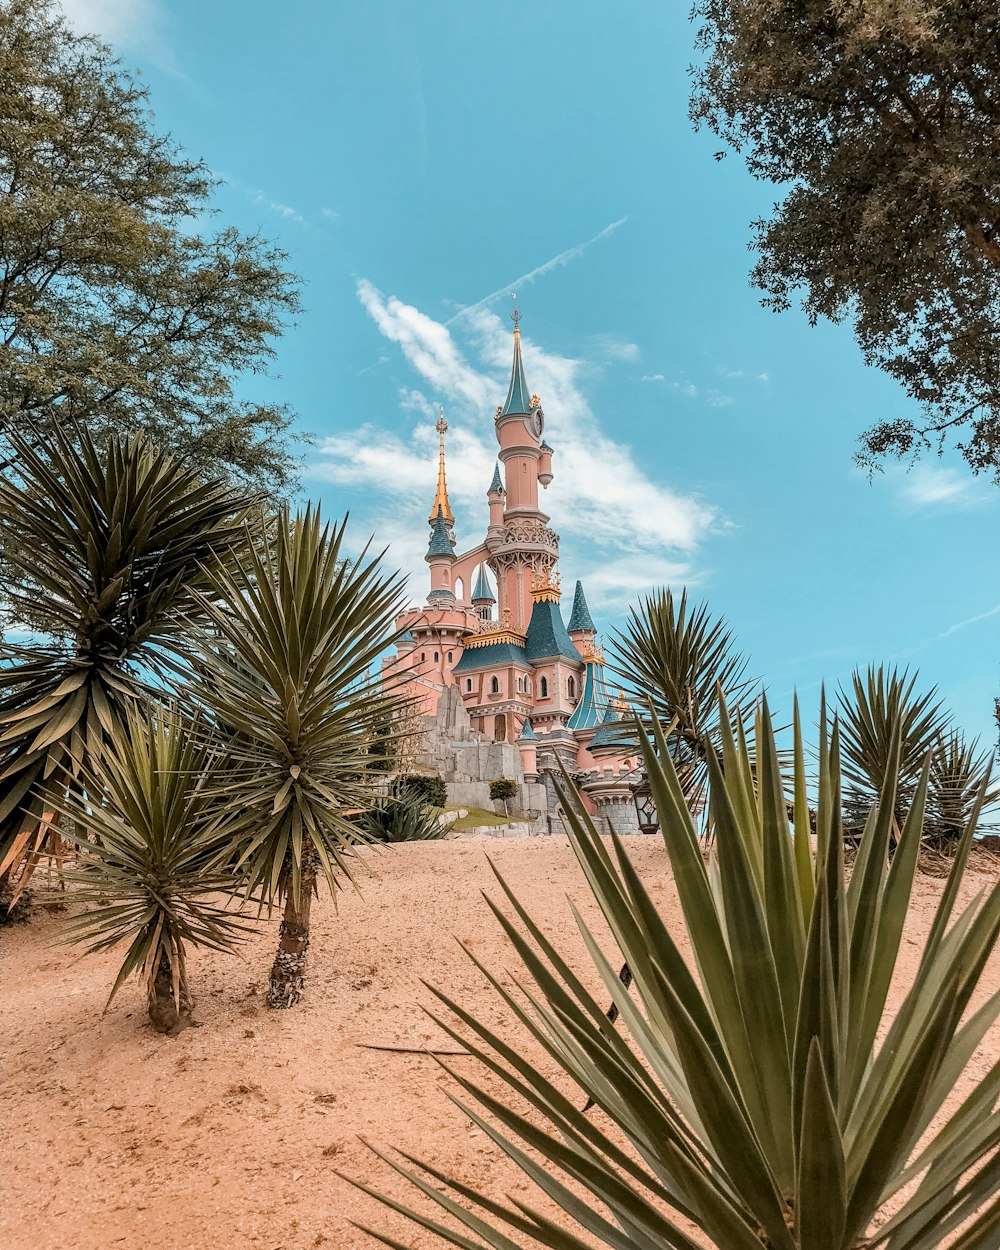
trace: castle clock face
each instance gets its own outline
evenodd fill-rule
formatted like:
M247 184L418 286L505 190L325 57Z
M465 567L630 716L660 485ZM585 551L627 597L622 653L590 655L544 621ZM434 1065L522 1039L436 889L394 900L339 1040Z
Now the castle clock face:
M543 426L543 417L541 412L536 410L532 417L532 428L536 437L541 437Z

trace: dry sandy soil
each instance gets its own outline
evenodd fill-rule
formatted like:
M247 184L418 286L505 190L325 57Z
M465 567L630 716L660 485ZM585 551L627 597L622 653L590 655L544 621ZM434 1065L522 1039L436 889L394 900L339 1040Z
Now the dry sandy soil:
M435 984L522 1045L523 1035L456 943L459 938L495 970L513 966L512 952L480 895L483 888L496 895L486 858L490 854L528 908L581 971L590 967L569 912L568 895L605 936L569 846L563 838L406 844L377 856L361 890L314 906L314 935L306 998L291 1012L268 1012L261 994L277 936L277 923L265 924L245 949L245 960L194 951L188 960L200 1026L169 1040L149 1030L139 987L131 982L102 1016L115 968L114 955L86 956L55 943L57 918L46 915L2 932L2 1245L29 1250L301 1250L319 1245L344 1250L376 1244L350 1222L372 1223L415 1249L441 1244L341 1181L337 1169L402 1196L405 1187L358 1139L403 1147L490 1191L536 1200L528 1185L447 1099L450 1081L430 1057L364 1049L362 1044L452 1045L420 1009L432 1001L420 978ZM903 993L941 888L940 878L919 877L893 997ZM679 919L662 845L652 839L632 839L630 850L659 904ZM963 1077L965 1091L984 1073L1000 1042L996 1028ZM963 890L963 903L989 879L970 872ZM994 956L985 984L1000 984L1000 957Z

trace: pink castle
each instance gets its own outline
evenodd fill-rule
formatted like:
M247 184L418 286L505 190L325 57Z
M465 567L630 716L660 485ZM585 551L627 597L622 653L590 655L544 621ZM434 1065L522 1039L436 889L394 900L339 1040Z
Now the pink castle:
M544 440L545 420L539 397L528 390L522 357L518 313L515 308L512 373L506 399L496 410L494 421L500 460L488 489L489 524L483 541L463 552L456 551L455 522L447 493L444 416L438 421L439 449L437 488L429 516L430 534L426 559L431 575L425 604L402 613L396 624L402 632L386 670L403 678L426 716L437 714L444 695L457 704L456 690L476 736L517 746L526 782L534 782L562 763L577 780L586 805L594 810L632 807L626 779L635 766L634 752L619 723L623 702L609 698L604 682L604 663L581 582L577 582L569 621L565 624L560 608L560 577L556 569L559 539L539 505L539 488L551 483L553 450ZM615 827L630 827L632 817L624 810L614 820L609 809L605 814Z

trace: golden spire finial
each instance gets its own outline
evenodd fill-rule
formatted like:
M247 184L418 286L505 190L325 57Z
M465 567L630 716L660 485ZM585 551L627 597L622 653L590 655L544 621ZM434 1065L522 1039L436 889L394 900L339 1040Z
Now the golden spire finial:
M446 481L445 464L444 436L449 427L444 417L443 406L440 410L440 416L435 427L439 435L439 462L437 486L436 492L429 519L429 523L433 524L438 515L439 509L444 519L450 524L454 522L454 517L449 504Z
M519 324L522 315L519 310L517 304L517 298L516 291L511 293L514 306L511 318L514 324L514 331L515 335L519 335Z

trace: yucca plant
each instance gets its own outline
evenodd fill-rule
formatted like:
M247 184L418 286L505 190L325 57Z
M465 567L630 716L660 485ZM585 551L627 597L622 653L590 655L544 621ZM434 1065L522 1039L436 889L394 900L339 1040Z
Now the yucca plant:
M3 590L9 612L33 627L26 642L0 644L0 875L19 870L22 889L39 854L59 823L56 811L86 760L99 757L107 741L118 734L129 710L142 702L185 636L196 592L243 538L243 521L251 503L223 480L203 481L174 457L139 438L111 438L102 446L81 430L74 437L54 432L43 451L14 433L7 434L17 454L17 480L0 479L0 521L12 581Z
M704 803L709 754L719 754L721 696L734 715L739 708L744 732L751 736L757 682L747 677L748 658L736 649L733 634L724 620L712 616L707 604L689 606L686 589L677 602L669 589L659 589L630 610L624 631L616 631L608 649L616 672L627 685L637 707L651 706L652 714L671 729L666 738L672 760L694 810Z
M157 1031L173 1035L191 1023L193 1000L189 990L186 955L192 945L228 952L250 928L232 909L234 880L229 862L231 842L221 824L219 792L229 768L222 744L211 743L203 726L190 723L170 706L159 706L151 717L133 707L81 770L79 802L59 809L76 816L69 834L76 846L76 858L65 872L72 902L87 906L66 923L67 937L95 952L126 944L126 951L109 997L109 1004L130 975L136 973L146 988L149 1018Z
M921 694L916 691L918 673L880 665L852 673L850 687L839 690L839 713L841 722L845 788L848 799L849 817L857 827L863 825L868 809L884 791L893 757L893 744L898 736L900 746L898 768L895 780L897 821L901 819L928 753L934 750L951 717L937 696L936 688Z
M384 571L376 557L347 558L344 548L345 523L330 527L313 507L294 516L284 509L270 527L250 532L247 552L229 570L219 570L199 604L210 625L199 644L192 680L194 693L223 734L231 735L232 767L224 785L237 870L264 906L284 908L278 950L271 972L267 1002L273 1007L291 1007L302 995L309 939L311 899L322 877L333 891L339 875L348 876L360 832L354 815L376 802L382 756L370 750L375 740L382 744L398 698L380 679L377 662L393 634L393 619L402 606L402 578Z
M470 957L546 1057L544 1073L527 1052L440 992L435 995L449 1014L433 1017L493 1074L488 1084L449 1068L462 1109L568 1218L558 1223L529 1200L490 1197L411 1155L381 1156L437 1206L437 1218L382 1196L381 1201L463 1250L607 1246L622 1250L698 1250L688 1220L719 1250L995 1250L1000 1236L1000 1063L995 1063L959 1104L941 1113L957 1079L1000 1011L1000 992L966 1013L1000 929L1000 885L953 916L977 812L971 814L910 989L890 1020L882 1020L903 934L921 837L929 774L926 763L895 849L889 856L900 740L890 750L887 790L867 824L849 883L845 878L840 820L840 732L821 715L816 848L811 837L806 765L796 709L793 826L788 822L771 719L764 708L754 758L733 732L721 707L721 761L708 755L717 840L707 864L660 726L641 744L694 957L690 966L618 838L607 844L584 813L563 794L573 848L618 949L605 952L578 913L577 923L605 990L618 1007L625 1036L609 1023L602 1005L499 878L513 915L490 903L528 976L513 983ZM554 1066L592 1098L602 1114L585 1114L565 1083L547 1074ZM615 969L623 955L634 975L635 998L619 983ZM368 1229L380 1243L403 1250L404 1242Z
M948 849L959 840L977 804L984 777L990 770L991 752L979 750L977 740L968 743L960 731L954 730L942 736L932 754L931 762L925 842L941 849ZM1000 800L1000 789L992 786L986 794L982 809L989 810Z
M414 795L405 793L397 795L390 794L381 803L362 814L358 822L365 841L387 844L441 839L446 836L447 827L441 824L438 810Z

